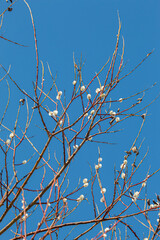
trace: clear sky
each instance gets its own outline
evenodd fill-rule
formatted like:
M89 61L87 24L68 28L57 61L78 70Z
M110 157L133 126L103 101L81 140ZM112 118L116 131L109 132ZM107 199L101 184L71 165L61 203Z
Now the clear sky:
M88 83L107 61L112 56L116 42L116 37L118 30L118 11L122 24L120 43L120 54L122 46L122 35L124 38L125 46L124 61L126 64L124 71L125 74L132 70L146 55L154 49L153 54L131 75L122 81L115 93L114 98L127 97L151 86L157 81L157 85L145 94L144 102L144 106L151 102L160 92L159 75L160 51L160 0L110 0L44 0L30 0L28 2L32 11L36 29L38 44L39 59L43 61L45 72L44 76L47 88L51 83L51 79L48 71L47 64L48 62L54 76L57 74L57 85L63 92L66 91L66 100L69 100L72 92L72 82L74 78L73 65L73 53L78 61L82 55L82 59L85 63L82 72L84 82ZM7 70L11 64L10 74L17 83L27 92L33 96L33 86L32 82L35 81L36 69L36 63L33 32L30 15L28 9L23 1L19 0L13 5L13 11L5 13L2 26L0 30L0 35L6 38L29 47L22 47L0 39L0 62ZM124 155L124 151L129 149L138 133L139 128L141 123L141 119L135 118L120 124L116 129L124 129L120 132L109 136L104 140L116 143L116 145L99 145L95 143L89 144L81 150L72 164L69 176L71 180L70 185L72 190L77 185L79 178L90 177L90 170L89 163L93 169L98 157L98 146L100 147L103 160L103 167L101 170L101 178L108 192L108 196L113 193L114 165L118 168L122 161ZM138 142L139 146L145 137L142 148L142 155L139 156L139 161L143 156L149 147L149 152L144 163L139 171L137 175L137 180L145 177L149 168L151 173L160 168L160 149L159 144L160 126L159 122L160 116L160 107L159 98L148 108L148 116ZM23 96L10 81L11 91L11 101L7 112L5 124L8 128L13 128L17 112L16 104ZM150 198L155 198L155 193L160 194L160 189L158 184L160 181L160 175L158 172L148 183L147 190ZM0 112L1 116L7 100L7 88L5 83L1 83L0 90L0 101L1 107ZM8 4L1 0L0 15ZM80 208L81 213L85 213L87 208L87 202L84 207ZM89 240L95 235L96 231L86 236ZM142 227L142 231L139 235L141 240L146 229ZM70 216L70 221L76 221L77 215ZM32 134L36 136L41 132L36 129ZM40 149L44 146L39 137L39 143ZM89 198L89 189L85 191L85 196ZM23 153L19 153L19 158L24 159ZM6 129L3 136L8 137ZM26 149L25 158L29 157ZM97 199L101 198L98 191ZM39 120L33 119L34 124ZM77 112L77 106L73 111Z

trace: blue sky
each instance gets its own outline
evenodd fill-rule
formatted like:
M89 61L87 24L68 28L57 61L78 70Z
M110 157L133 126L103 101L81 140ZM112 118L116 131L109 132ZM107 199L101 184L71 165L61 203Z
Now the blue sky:
M121 1L117 0L80 0L60 1L48 0L28 1L32 11L37 33L39 58L43 62L45 70L45 80L46 88L50 86L51 82L47 67L48 62L54 76L57 74L57 85L62 91L66 90L66 99L69 100L73 88L72 82L74 78L73 65L73 53L78 61L82 53L82 58L85 62L82 73L84 82L88 83L107 61L112 56L116 42L116 36L118 29L118 21L117 10L122 23L122 27L120 41L120 54L122 46L122 36L124 37L125 49L124 60L127 64L124 70L124 74L130 71L150 52L154 49L153 54L131 75L123 80L113 96L117 98L122 97L127 97L135 93L151 86L157 81L156 86L146 93L144 103L144 105L152 101L159 93L159 76L160 46L159 42L160 36L160 2L157 0L140 0L129 1L125 0ZM13 11L5 13L2 27L0 31L0 35L13 41L29 46L24 48L0 39L1 64L7 69L11 65L10 73L14 80L26 91L33 96L33 87L32 82L35 81L36 67L33 32L29 11L24 2L19 0L13 7ZM109 194L113 191L114 164L118 168L122 161L124 154L124 150L128 150L136 137L142 120L136 117L135 119L130 119L125 123L120 123L120 128L124 129L122 132L107 136L107 141L118 143L112 146L108 145L87 144L79 153L77 157L73 162L69 173L71 190L75 187L80 176L82 178L90 176L90 170L89 163L93 169L98 157L98 146L100 147L103 160L103 166L101 176ZM143 165L139 171L135 180L141 179L141 176L145 177L150 166L152 173L160 167L159 160L160 151L159 144L159 137L160 129L159 125L160 111L159 99L148 108L148 116L138 142L138 145L145 138L142 148L142 157L149 147L149 152ZM13 128L17 112L16 104L23 96L10 81L11 91L11 101L7 112L5 124L8 128ZM160 178L159 172L148 183L148 190L151 198L155 198L155 193L160 194L158 183ZM7 90L6 85L3 81L0 88L0 101L3 109L7 99ZM42 149L44 143L39 136L42 132L37 128L32 133L38 141L39 149ZM29 152L27 146L23 153L19 152L18 155L22 160ZM0 8L0 14L8 5L3 2ZM87 206L85 202L86 208L81 206L79 211L84 213ZM77 215L70 216L70 221L77 219ZM33 118L33 124L40 123L37 119ZM87 236L90 240L96 232ZM99 190L97 187L97 199L99 199ZM7 137L7 131L2 135ZM86 190L86 196L90 193ZM77 108L73 109L77 113Z

